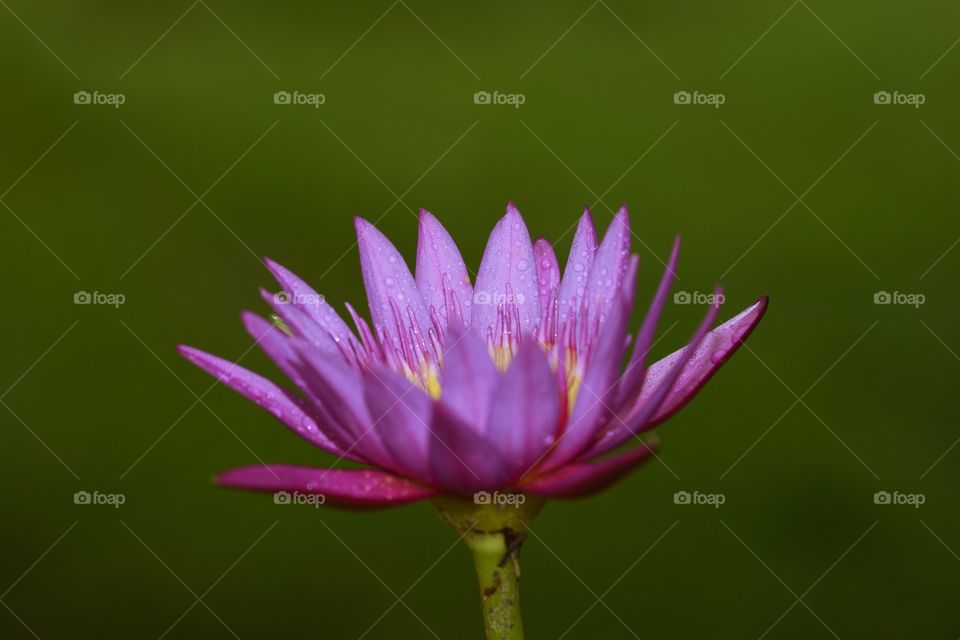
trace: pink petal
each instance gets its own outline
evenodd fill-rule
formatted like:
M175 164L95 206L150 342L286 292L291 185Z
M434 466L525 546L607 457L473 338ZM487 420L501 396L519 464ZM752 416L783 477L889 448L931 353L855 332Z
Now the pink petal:
M304 405L309 407L309 412L318 418L318 426L338 447L346 458L360 462L369 462L354 445L355 436L342 425L341 420L316 398L304 379L301 359L294 348L292 338L281 331L272 323L250 312L244 312L241 317L247 331L263 351L300 390L306 398Z
M589 274L584 302L592 317L598 317L602 323L611 312L621 290L621 284L626 273L630 255L630 243L631 239L628 214L625 205L619 211L610 224L598 249Z
M681 350L669 367L661 367L655 373L652 366L644 384L652 390L646 396L642 396L634 403L628 403L627 408L632 407L624 418L616 415L606 431L581 458L592 458L612 450L647 428L650 420L673 389L683 370L697 352L707 333L715 320L720 304L712 304L688 345ZM722 300L722 289L718 286L715 291L716 298Z
M625 402L630 398L635 396L642 384L646 373L646 362L651 345L656 332L657 325L675 277L679 255L680 237L676 236L668 263L662 276L653 300L647 312L634 344L634 349L624 374L618 393L618 404Z
M423 391L395 372L385 367L378 367L364 373L365 397L373 424L390 454L409 475L428 482L431 478L428 455L428 438L433 402Z
M340 317L331 305L311 287L283 266L265 257L264 262L286 293L284 305L290 305L304 312L330 339L334 343L345 343L352 339L353 335L349 327ZM278 310L278 315L284 316Z
M500 487L506 479L506 469L498 449L491 443L458 418L442 400L435 405L431 427L430 457L434 477L437 484L450 491L462 494L469 494L480 490Z
M482 433L487 423L493 391L499 377L499 373L489 354L487 349L477 336L463 328L451 326L443 350L442 387L442 400L458 417L478 433Z
M616 408L614 404L619 376L626 346L626 331L630 308L626 300L620 297L601 331L587 362L573 408L564 430L549 458L545 461L544 468L553 469L575 458L594 438L598 429L604 425ZM632 272L635 276L635 266Z
M521 488L525 493L554 498L573 498L586 496L605 489L651 457L655 450L655 444L643 443L624 452L598 462L580 462L571 464L527 482Z
M425 337L433 325L417 285L401 255L390 241L370 223L358 217L355 221L361 262L361 268L374 326L381 327L397 348L401 349L403 343L409 343L409 317L411 313L419 326L415 327L417 334ZM432 348L429 341L425 340L428 349Z
M768 305L768 299L766 295L753 305L707 334L700 347L684 367L676 383L645 429L649 429L665 421L685 406L733 354L752 332L764 315ZM651 365L649 377L655 381L682 357L682 353L678 351ZM641 393L641 399L653 393L645 388Z
M278 464L242 467L223 472L215 479L218 484L227 487L267 492L285 492L324 496L323 505L351 509L372 509L394 506L431 497L438 492L434 489L419 485L400 476L381 471L312 468ZM282 494L274 498L280 504L284 504L288 498L293 501L292 496Z
M522 343L506 372L501 376L492 397L491 409L486 433L487 439L499 449L507 464L510 480L516 479L528 472L553 442L557 429L560 416L560 396L555 376L541 347L534 340L527 340Z
M315 322L308 312L301 307L288 302L293 297L287 298L287 293L277 294L261 289L261 296L288 327L293 334L305 340L325 354L345 359L349 351L349 342L340 343L323 327Z
M350 443L349 448L382 467L399 471L396 462L386 449L373 425L364 397L364 386L359 373L341 362L315 353L307 343L293 338L291 342L300 358L299 372L305 383L307 391L326 411L347 435Z
M181 345L177 348L181 355L210 374L229 387L264 408L295 433L326 452L339 456L344 453L343 449L322 432L314 419L304 409L303 401L266 379L231 362L190 347Z
M465 263L457 246L447 231L435 217L424 209L420 209L419 235L416 262L416 282L427 308L436 309L446 328L446 320L452 315L456 316L458 312L448 308L450 301L446 294L452 294L459 307L459 316L469 321L473 299L473 289Z
M567 320L577 313L579 309L586 290L587 281L597 248L597 241L593 223L589 208L585 208L574 236L559 290L559 316L561 323Z
M535 242L533 247L537 270L537 277L541 313L544 317L552 312L551 305L555 303L560 280L560 271L556 255L548 240L541 238Z
M485 336L488 328L495 326L498 308L515 304L519 314L521 330L525 333L532 331L540 322L540 308L536 272L536 263L529 234L519 211L511 202L507 207L507 213L497 224L491 233L482 259L476 283L471 326L481 336Z

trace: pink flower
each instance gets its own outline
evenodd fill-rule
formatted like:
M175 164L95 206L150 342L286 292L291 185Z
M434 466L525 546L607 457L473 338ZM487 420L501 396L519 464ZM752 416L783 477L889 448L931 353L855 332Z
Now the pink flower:
M712 304L687 346L647 367L647 355L672 283L678 257L679 238L641 328L631 342L627 325L633 306L638 257L630 253L631 232L625 207L615 216L598 247L589 210L582 214L563 273L551 246L544 238L532 243L521 214L512 203L491 234L474 285L456 245L434 215L421 210L415 277L391 242L366 220L356 219L361 266L370 308L371 324L346 305L356 329L352 330L320 295L285 268L267 259L267 265L283 289L283 294L262 293L282 322L271 322L249 312L242 315L246 329L295 386L296 393L221 358L183 346L182 355L261 406L296 433L323 451L366 468L314 468L284 465L259 465L225 471L217 479L224 486L271 492L283 491L322 494L330 505L353 508L385 507L445 494L466 495L481 491L513 491L549 498L581 497L604 488L653 455L653 444L640 437L684 407L757 325L767 306L766 297L711 331L720 304Z

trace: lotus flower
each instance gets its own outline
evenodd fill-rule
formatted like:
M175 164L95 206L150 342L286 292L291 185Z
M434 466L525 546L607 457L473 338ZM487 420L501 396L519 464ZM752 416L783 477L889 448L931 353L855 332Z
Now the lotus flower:
M329 505L352 508L385 507L446 494L464 495L500 490L550 498L574 498L602 490L653 455L655 444L639 437L684 407L755 327L766 309L766 297L711 331L720 304L712 304L687 346L648 366L646 360L678 265L678 237L649 310L631 346L627 323L633 306L638 257L630 253L631 234L626 207L617 212L598 247L589 209L581 218L563 271L548 240L532 242L519 211L511 204L490 235L474 286L456 244L434 215L421 210L415 276L391 242L367 220L355 219L361 264L372 324L346 305L356 329L352 331L331 306L306 283L276 262L265 261L284 292L261 294L279 319L273 322L248 312L242 315L246 329L295 386L298 394L221 358L182 345L182 355L259 405L300 436L334 457L363 465L364 469L315 468L285 465L252 466L227 471L218 477L219 484L243 489L323 494Z
M216 479L224 486L261 491L323 495L327 504L350 508L377 508L431 498L443 518L455 526L472 551L479 580L487 639L521 639L517 554L529 521L547 498L577 498L604 489L653 455L656 443L642 436L686 405L755 327L767 307L766 297L711 331L723 297L720 288L688 345L648 367L647 358L677 267L679 238L637 335L630 341L628 323L633 305L638 256L630 254L631 231L625 207L617 213L598 246L589 210L581 217L563 273L549 241L532 242L520 213L511 203L491 233L474 285L456 245L438 219L421 210L415 276L391 242L365 219L355 219L362 270L372 324L347 305L355 331L306 283L277 263L265 261L283 292L261 294L277 315L273 322L248 312L242 316L246 329L295 386L298 394L221 358L184 346L182 355L262 407L297 434L325 452L363 468L316 468L285 465L258 465L226 471Z

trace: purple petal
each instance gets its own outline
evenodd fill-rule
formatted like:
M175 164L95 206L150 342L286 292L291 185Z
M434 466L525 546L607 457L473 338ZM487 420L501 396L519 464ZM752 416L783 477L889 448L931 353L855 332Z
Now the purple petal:
M753 305L707 334L699 348L684 367L676 383L644 429L652 428L665 421L685 406L750 335L765 313L769 299L765 296ZM650 369L650 378L656 380L682 357L682 351L677 351L652 365ZM646 395L650 395L652 391L645 391Z
M621 404L636 395L642 384L646 373L646 360L655 335L658 322L667 299L675 276L679 257L680 237L676 236L668 263L662 276L653 300L646 314L634 344L634 348L628 365L624 374L618 394L618 403Z
M423 391L395 372L385 367L368 370L364 376L365 398L374 426L390 454L409 475L430 482L431 476L428 454L428 436L433 402Z
M473 289L465 263L456 244L441 223L428 211L420 209L419 235L416 262L416 282L427 308L436 309L446 328L447 319L452 315L458 315L469 322L473 300ZM460 310L448 309L451 293Z
M591 458L607 452L619 446L647 428L650 420L673 389L683 370L697 352L707 333L714 322L719 309L719 304L712 304L690 342L668 366L659 368L656 372L651 368L646 377L645 387L649 387L652 391L635 402L625 417L615 416L608 429L590 449L582 457ZM722 300L722 289L718 286L714 292L718 300Z
M541 347L533 340L526 340L522 344L507 370L500 378L493 395L486 436L502 453L508 469L510 481L517 479L529 471L553 442L557 431L560 414L560 395L555 376Z
M334 343L346 343L352 339L353 335L347 324L340 317L331 305L311 287L283 266L265 257L265 263L287 295L284 300L280 299L274 300L294 307L302 311L327 334ZM278 311L278 315L284 315Z
M292 297L288 293L276 294L261 288L261 296L290 329L293 334L305 340L325 354L345 359L351 352L348 347L350 338L345 342L338 342L330 332L314 321L310 314L301 307L291 303Z
M372 462L389 469L399 470L393 457L389 454L374 427L364 397L364 386L359 372L338 361L315 353L307 343L293 338L292 343L300 359L299 372L305 383L307 391L350 438L350 450L357 452Z
M345 451L319 429L316 420L307 413L301 400L268 380L231 362L188 346L180 345L177 349L181 355L216 378L221 382L265 409L295 433L321 449L340 457Z
M263 351L300 390L307 397L303 404L309 407L309 412L318 418L318 427L344 452L343 457L360 462L368 462L357 448L353 447L355 438L351 431L342 426L340 419L330 412L328 408L316 398L301 373L303 368L300 357L294 348L292 338L281 331L270 322L250 312L244 312L241 317L247 331Z
M559 315L561 323L567 320L577 313L579 309L586 290L587 281L597 248L597 241L593 223L589 208L585 208L584 212L579 222L571 247L559 290Z
M498 379L499 373L486 348L477 336L465 329L451 326L443 349L442 386L442 401L463 421L478 433L482 433L487 423L492 395Z
M592 317L598 317L602 323L611 311L621 291L621 286L630 260L630 231L628 214L625 205L619 211L610 224L598 249L589 274L584 302Z
M598 462L579 462L568 465L524 484L521 488L525 493L554 498L574 498L590 495L606 488L647 460L655 453L656 445L652 443L644 443L617 455Z
M370 223L358 217L355 221L363 278L367 293L372 319L375 327L381 327L399 350L405 342L409 345L409 317L411 313L419 326L415 327L416 333L425 337L433 325L415 281L401 255L390 241ZM426 340L427 349L432 348Z
M394 506L431 497L438 492L434 489L419 485L402 477L382 471L311 468L286 465L260 465L232 469L221 473L216 480L218 484L227 487L267 492L285 492L274 497L277 504L287 504L293 502L292 492L324 496L323 505L351 509L372 509Z
M618 379L626 346L626 330L629 317L629 308L624 300L618 299L594 346L587 363L570 417L554 449L545 463L544 468L553 469L575 458L594 438L598 429L605 424L615 409L614 404Z
M537 277L541 314L545 316L552 313L551 306L555 302L560 280L560 272L557 258L553 249L549 242L540 237L534 244L533 248L537 269Z
M450 491L463 494L469 494L480 490L500 487L506 479L506 469L498 449L459 418L441 401L435 405L431 427L430 457L434 477L437 484Z
M485 336L488 328L495 326L498 308L515 303L519 314L521 330L525 333L532 331L540 322L540 308L536 272L536 263L529 234L523 219L514 205L510 203L507 207L507 213L497 224L491 233L481 262L475 289L475 298L472 313L472 328L478 335Z

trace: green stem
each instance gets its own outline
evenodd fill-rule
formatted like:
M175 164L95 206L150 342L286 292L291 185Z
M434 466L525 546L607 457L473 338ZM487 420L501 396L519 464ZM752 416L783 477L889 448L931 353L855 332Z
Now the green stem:
M519 595L519 550L526 536L527 525L538 513L544 503L541 499L521 494L512 494L511 500L504 503L491 503L489 493L484 501L454 496L442 496L432 500L440 517L449 523L459 532L472 554L479 584L482 612L487 640L524 640L521 618Z
M519 598L519 564L516 551L507 551L511 544L506 540L513 535L508 531L469 533L463 538L472 552L480 589L482 610L487 640L523 640L523 635Z

